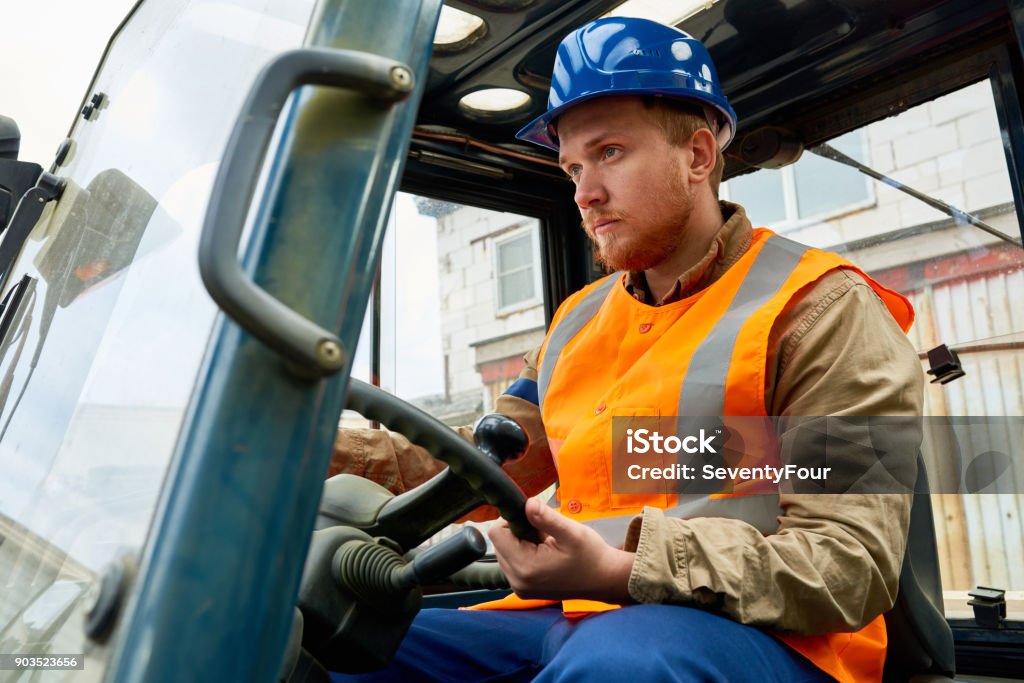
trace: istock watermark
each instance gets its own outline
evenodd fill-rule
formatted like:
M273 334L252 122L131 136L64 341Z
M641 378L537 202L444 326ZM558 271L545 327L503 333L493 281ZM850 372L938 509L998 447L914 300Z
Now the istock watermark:
M833 468L827 467L811 468L788 465L777 467L768 465L760 467L719 467L709 464L699 467L676 464L662 467L647 467L635 464L628 465L626 473L628 478L635 481L680 480L693 481L699 479L710 481L737 482L748 481L769 482L776 485L791 479L825 481Z
M612 492L616 494L799 493L1024 493L1024 417L890 417L756 417L632 416L612 418ZM927 477L918 477L922 467Z
M631 454L662 453L676 454L682 451L689 454L702 453L717 453L713 444L714 437L721 434L721 430L716 430L716 435L706 434L705 429L700 429L698 434L681 437L675 434L664 436L658 432L645 429L637 429L627 428L627 453Z

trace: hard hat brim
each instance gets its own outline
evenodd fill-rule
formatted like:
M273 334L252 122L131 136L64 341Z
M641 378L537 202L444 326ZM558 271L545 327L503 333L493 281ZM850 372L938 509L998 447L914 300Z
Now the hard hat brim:
M685 97L679 96L677 89L661 89L642 86L633 88L618 88L613 91L604 90L580 95L556 107L549 110L526 125L516 133L515 138L542 146L557 152L561 147L554 129L554 125L559 117L571 108L584 102L603 97L656 95L709 105L719 112L724 119L717 136L719 146L722 151L731 143L735 136L735 128L736 114L727 102L721 102L722 98L709 94L705 98L700 91L687 93Z

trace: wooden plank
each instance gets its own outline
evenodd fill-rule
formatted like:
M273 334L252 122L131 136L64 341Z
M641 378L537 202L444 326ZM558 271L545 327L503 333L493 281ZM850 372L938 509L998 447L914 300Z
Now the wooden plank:
M960 495L956 494L933 494L932 498L936 529L937 542L940 560L940 571L944 590L968 590L972 588L972 575L964 509Z

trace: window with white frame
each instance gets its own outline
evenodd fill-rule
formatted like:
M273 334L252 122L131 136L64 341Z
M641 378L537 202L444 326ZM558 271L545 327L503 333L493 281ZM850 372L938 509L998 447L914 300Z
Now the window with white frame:
M494 239L495 277L497 292L497 312L504 312L539 302L539 279L537 230L532 226Z
M723 197L743 206L755 225L782 226L816 219L820 220L872 205L874 201L873 187L870 180L855 170L806 151L797 163L777 170L762 170L734 178L723 184ZM866 152L866 138L863 128L846 134L828 142L832 147L861 162L870 165Z

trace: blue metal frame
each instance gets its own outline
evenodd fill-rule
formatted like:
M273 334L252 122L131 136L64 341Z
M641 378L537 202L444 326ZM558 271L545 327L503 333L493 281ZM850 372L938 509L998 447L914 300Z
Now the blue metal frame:
M351 365L351 352L342 371L328 380L303 381L290 374L278 355L222 316L215 329L141 562L138 581L126 605L113 645L108 681L276 681L292 620L296 596ZM349 352L356 346L379 257L387 215L403 166L422 93L441 0L327 0L317 9L306 45L363 50L409 64L418 80L412 97L394 108L383 108L356 92L306 87L295 96L280 145L272 157L270 176L243 265L259 285L306 317L335 332Z

